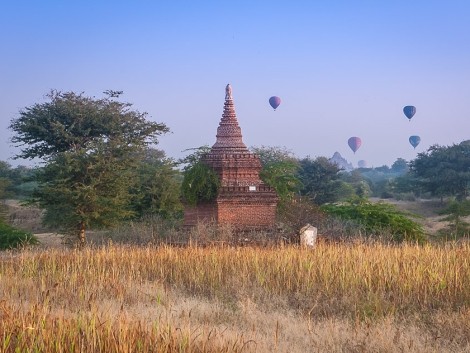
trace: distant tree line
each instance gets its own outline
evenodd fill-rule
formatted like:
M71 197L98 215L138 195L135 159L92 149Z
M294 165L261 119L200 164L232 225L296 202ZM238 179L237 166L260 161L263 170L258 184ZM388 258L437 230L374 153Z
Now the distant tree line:
M326 202L334 202L351 196L351 191L357 195L382 198L390 198L414 200L416 198L454 198L458 201L464 201L469 197L470 177L470 140L448 146L432 145L427 151L419 153L415 159L408 162L400 157L389 167L385 165L374 168L358 168L348 172L340 170L333 174L332 181L338 176L339 181L348 185L337 183L336 193L331 193ZM315 162L320 161L322 157L318 157Z

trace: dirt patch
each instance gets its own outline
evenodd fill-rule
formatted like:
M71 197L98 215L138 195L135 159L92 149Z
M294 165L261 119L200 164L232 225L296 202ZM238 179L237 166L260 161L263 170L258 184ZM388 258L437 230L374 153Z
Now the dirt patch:
M22 230L34 233L44 233L50 230L43 226L41 222L43 211L36 207L24 205L21 201L17 200L7 200L3 203L7 208L7 220L9 224L13 226Z
M44 248L65 248L70 247L67 243L62 235L55 233L35 233L34 236L38 239L39 243L39 247Z
M402 211L411 213L424 218L433 217L440 217L439 212L446 207L446 203L439 200L425 200L407 201L391 199L387 199L371 198L370 200L373 202L383 202L387 203L392 204Z

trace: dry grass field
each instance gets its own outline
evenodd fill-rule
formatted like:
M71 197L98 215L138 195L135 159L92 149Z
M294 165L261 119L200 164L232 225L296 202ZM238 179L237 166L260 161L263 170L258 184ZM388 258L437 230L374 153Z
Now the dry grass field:
M38 212L12 203L12 219L19 226L36 232L41 244L33 249L0 253L0 352L314 352L470 352L470 246L469 242L424 245L387 245L369 242L321 243L312 251L293 246L262 247L188 247L113 245L77 250L69 248L57 234L44 232L33 217ZM442 227L436 212L441 205L433 203L400 202L396 206L423 216L421 220L432 235L432 229Z
M293 246L272 248L236 247L138 247L113 245L92 249L78 250L50 249L3 253L0 262L0 352L470 352L470 247L468 243L428 246L365 244L331 244L321 244L314 250L304 250Z

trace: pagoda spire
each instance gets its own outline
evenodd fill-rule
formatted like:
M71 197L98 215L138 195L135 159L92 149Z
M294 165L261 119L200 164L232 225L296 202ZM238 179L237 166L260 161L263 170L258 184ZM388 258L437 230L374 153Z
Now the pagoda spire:
M232 89L230 84L227 84L225 91L225 95L224 110L217 130L216 141L212 148L212 152L218 151L222 151L226 153L233 153L248 152L247 146L243 143L241 129L238 123L232 95Z
M242 135L235 111L231 87L229 83L225 89L225 100L223 113L217 130L216 141L211 150L201 156L201 162L216 174L220 183L216 198L209 200L202 200L195 207L189 205L185 209L184 226L196 226L200 221L232 225L236 230L265 229L274 229L276 218L276 211L278 198L274 189L264 183L259 176L262 167L260 157L249 151L243 142Z

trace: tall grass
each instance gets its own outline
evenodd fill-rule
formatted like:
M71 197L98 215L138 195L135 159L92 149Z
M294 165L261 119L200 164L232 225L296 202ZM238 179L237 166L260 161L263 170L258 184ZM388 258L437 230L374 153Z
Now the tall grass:
M413 325L422 325L427 335L439 325L435 318L455 318L468 324L448 333L447 342L454 347L470 349L470 247L468 243L440 246L357 244L319 244L315 250L305 250L295 247L260 248L214 247L196 248L110 246L83 250L10 253L2 257L0 264L0 331L3 341L0 352L28 351L125 352L129 351L196 352L259 351L264 344L270 350L279 349L283 324L278 317L268 344L253 340L253 332L262 330L259 326L240 331L227 330L232 316L239 319L246 307L255 307L260 313L289 312L300 322L328 322L338 320L362 327L387 320L413 321ZM190 302L193 297L213 304L218 314L200 314L198 324L192 327L190 317L195 307L184 309L176 319L171 312L180 300ZM336 351L333 344L330 351Z

